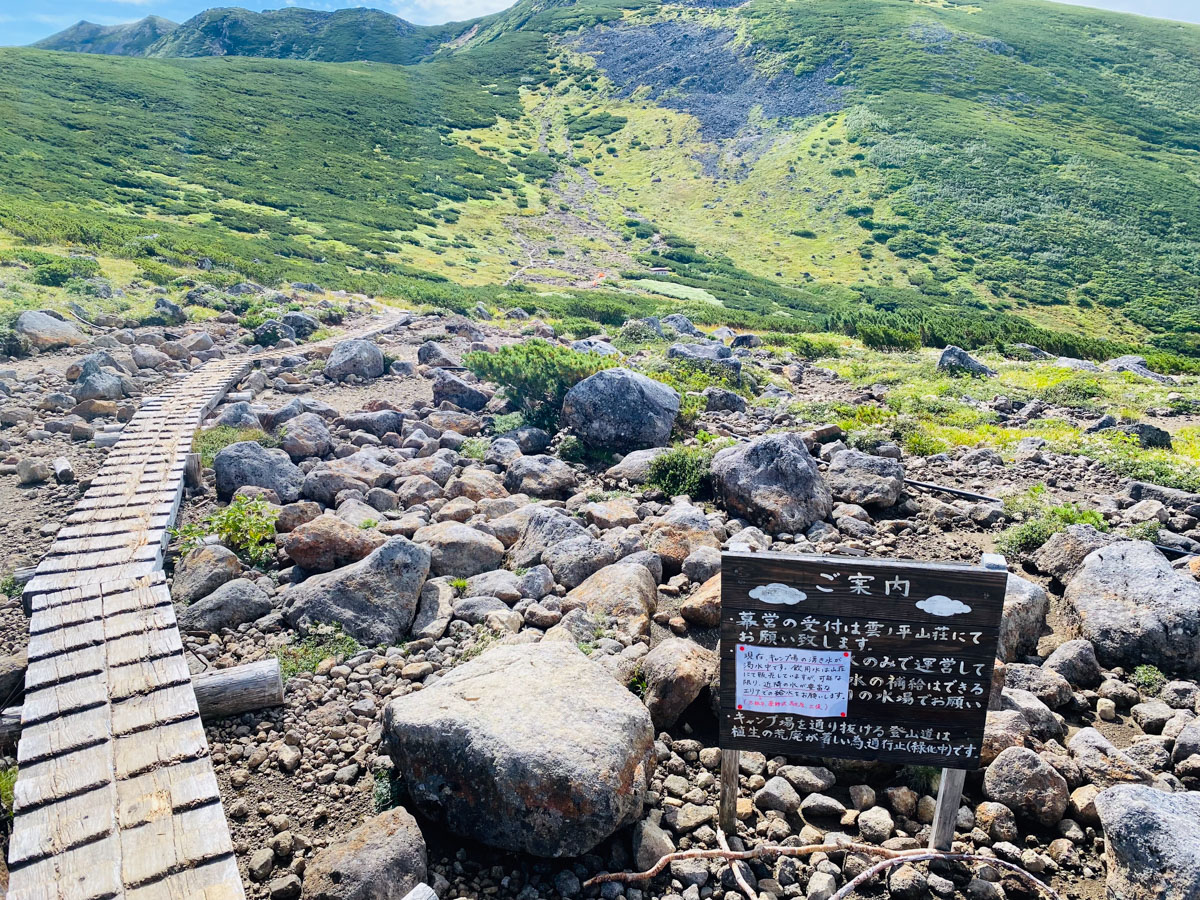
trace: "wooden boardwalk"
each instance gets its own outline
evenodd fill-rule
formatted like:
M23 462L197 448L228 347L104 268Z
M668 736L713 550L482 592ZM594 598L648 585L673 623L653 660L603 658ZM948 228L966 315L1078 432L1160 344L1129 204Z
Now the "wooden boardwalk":
M184 467L195 431L214 406L260 362L285 353L303 353L312 346L254 356L209 361L141 405L24 590L24 601L30 616L30 636L9 861L9 900L100 900L104 898L237 900L244 895L162 564L162 555L183 494ZM399 317L390 315L336 339L372 336L396 326Z

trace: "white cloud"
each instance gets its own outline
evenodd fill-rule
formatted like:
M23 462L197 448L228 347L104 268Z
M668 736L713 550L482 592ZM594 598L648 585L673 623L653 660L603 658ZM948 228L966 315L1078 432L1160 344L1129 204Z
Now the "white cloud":
M773 583L755 588L749 592L749 596L762 602L775 605L794 605L807 599L807 595L803 592L783 584L777 583Z
M934 595L916 603L916 607L931 615L942 617L971 613L971 606L943 595Z

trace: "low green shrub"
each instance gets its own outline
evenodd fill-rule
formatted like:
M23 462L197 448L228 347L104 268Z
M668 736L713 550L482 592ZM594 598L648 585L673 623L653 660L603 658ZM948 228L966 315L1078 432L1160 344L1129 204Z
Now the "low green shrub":
M280 647L275 650L275 656L279 660L282 676L286 680L302 672L313 672L322 661L331 657L339 662L359 652L361 645L353 638L343 633L339 628L321 627L297 643Z
M614 358L577 351L539 339L531 339L522 343L503 347L495 352L474 352L464 355L464 363L478 378L496 383L504 389L506 396L520 407L527 422L542 427L555 428L567 392L577 383L601 370L618 365Z
M278 439L262 430L253 428L239 428L231 426L217 426L197 433L192 442L192 452L200 454L202 467L211 467L216 455L223 449L232 444L245 441L255 441L270 449L280 446Z
M261 569L266 569L275 558L274 536L278 509L260 497L253 498L235 497L228 505L209 514L199 521L171 529L171 535L180 541L180 552L185 554L201 545L208 536L216 535L221 542L235 552L247 563Z
M711 495L711 463L716 451L712 444L699 447L678 446L656 457L650 464L648 483L669 496L687 495L693 499Z
M1090 525L1100 531L1108 531L1108 525L1100 513L1093 510L1083 510L1071 503L1054 506L1044 504L1038 507L1034 498L1026 508L1024 521L1007 529L997 541L997 547L1007 556L1028 556L1037 550L1055 534L1065 530L1069 526L1079 524Z
M1166 678L1158 668L1152 665L1143 664L1135 667L1130 677L1131 682L1143 694L1149 696L1157 696L1166 684Z

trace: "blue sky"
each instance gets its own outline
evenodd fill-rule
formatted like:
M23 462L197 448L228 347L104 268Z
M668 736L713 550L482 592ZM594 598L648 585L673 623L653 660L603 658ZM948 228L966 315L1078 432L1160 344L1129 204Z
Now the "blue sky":
M368 3L349 0L204 0L60 0L52 4L44 0L0 0L0 46L27 44L45 37L82 19L102 24L115 24L134 20L149 14L157 15L179 22L211 6L235 5L254 10L271 9L286 5L295 5L318 9L332 9L350 6L371 6L393 13L418 24L431 24L471 18L500 10L510 5L515 0L372 0ZM1062 2L1200 23L1200 0L1057 0Z

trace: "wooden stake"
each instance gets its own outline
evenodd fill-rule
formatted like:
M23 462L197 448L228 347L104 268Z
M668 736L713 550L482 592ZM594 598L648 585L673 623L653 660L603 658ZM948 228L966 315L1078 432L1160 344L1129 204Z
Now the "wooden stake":
M738 781L740 753L736 750L722 749L721 774L718 823L721 830L728 834L737 835L737 819L736 810L738 790Z
M937 799L935 814L930 836L929 849L948 853L952 846L957 815L962 794L966 772L961 769L943 768Z

